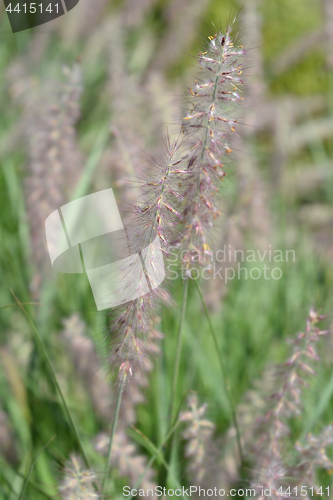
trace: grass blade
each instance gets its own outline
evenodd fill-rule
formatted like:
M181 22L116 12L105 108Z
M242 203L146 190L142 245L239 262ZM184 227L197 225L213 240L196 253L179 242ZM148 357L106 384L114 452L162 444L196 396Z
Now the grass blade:
M55 437L54 435L42 448L39 452L34 460L31 465L29 469L28 473L25 478L22 488L19 498L19 500L23 500L23 496L31 475L33 469L39 457L50 443L52 442Z
M236 435L237 443L240 459L242 464L244 464L244 459L241 442L239 428L238 424L230 385L226 369L221 350L218 343L216 334L212 324L209 312L202 293L198 280L194 280L197 290L201 300L213 339L216 350L218 354L219 360L220 365L226 391L228 396L230 407L232 419L234 425L236 430Z
M60 386L48 355L43 342L36 327L28 314L19 300L11 288L11 293L19 306L26 317L31 326L34 333L42 355L49 369L52 378L61 400L74 435L84 460L88 468L90 467L89 462L86 455L75 423L68 407L64 396Z
M119 389L117 401L116 406L115 413L112 425L109 444L108 453L105 468L105 472L102 485L102 495L106 487L107 478L110 465L113 441L117 426L120 408L125 383L126 379L126 375L124 373L121 380L121 384Z

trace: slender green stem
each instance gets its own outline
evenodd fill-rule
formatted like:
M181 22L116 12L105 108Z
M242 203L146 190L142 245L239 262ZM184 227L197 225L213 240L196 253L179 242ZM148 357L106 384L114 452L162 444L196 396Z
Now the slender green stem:
M157 457L161 452L170 438L178 427L180 425L180 421L178 419L175 424L170 430L167 434L164 440L161 444L156 450L156 451L147 464L146 468L140 476L132 489L137 489L138 487L141 483L150 467L151 467L153 463ZM130 496L128 500L132 500L133 496Z
M43 342L36 327L28 314L19 300L11 288L11 293L24 314L28 320L33 330L42 355L49 369L50 374L61 400L66 414L80 450L87 467L90 467L89 462L83 447L77 428L69 409L53 368Z
M107 145L107 143L110 138L110 131L109 126L101 130L96 139L90 154L85 165L79 182L76 188L72 198L74 200L78 198L83 197L88 191L89 186L96 168L99 164L100 159Z
M146 443L146 447L149 451L153 450L152 451L157 454L160 460L164 466L168 473L170 473L170 470L169 465L164 457L163 453L159 450L145 434L134 426L132 425L131 427L137 434L141 436ZM181 489L181 485L175 477L175 486L180 489ZM178 495L182 498L183 498L182 495Z
M32 463L29 469L28 473L25 478L21 491L19 498L19 500L22 500L23 498L24 493L30 478L30 476L35 465L39 457L43 452L46 448L52 441L55 437L54 435L42 448Z
M179 372L179 370L181 353L183 328L185 317L186 312L188 291L189 281L190 280L186 279L184 285L184 289L183 294L181 315L179 327L178 331L177 340L176 354L174 368L172 387L171 397L170 404L170 412L169 416L170 424L171 425L174 415L173 416L174 410Z
M123 374L118 394L114 418L113 419L111 431L107 458L105 468L105 472L102 485L102 495L106 487L107 479L109 471L111 458L112 448L113 441L117 426L122 397L124 389L125 384L126 376L127 375Z
M29 477L28 478L28 483L35 489L42 494L47 498L51 500L54 500L54 496L46 492L37 484ZM7 463L0 460L0 464L2 467L6 467L10 470L15 474L22 478L23 480L26 479L26 476L20 472L15 470L9 465ZM0 472L7 483L7 480L4 474L2 469ZM14 493L16 493L14 489L12 487L10 483L9 485Z
M236 415L235 408L232 396L232 393L226 369L221 350L218 343L216 334L212 324L209 312L202 293L198 280L194 280L198 292L205 312L214 343L217 352L225 386L227 395L229 400L230 407L232 419L236 432L236 436L238 449L240 458L242 465L244 464L244 457L241 444L240 433Z
M42 303L38 302L28 302L24 303L20 303L23 305L42 305ZM0 309L2 309L12 307L16 307L19 305L17 304L7 304L9 305L1 306Z
M180 412L180 410L189 391L186 391L181 400L178 407L177 411L175 412L175 416L174 420L170 425L170 430L163 442L159 448L152 443L142 432L137 429L132 425L131 427L145 439L153 449L153 450L155 452L154 459L157 457L156 452L164 466L167 476L163 474L163 481L159 485L163 483L165 478L169 476L171 472L169 464L172 452L172 448L174 445L174 433L181 422L178 417ZM172 478L175 485L179 488L180 483L174 475ZM166 444L170 445L166 448L165 459L161 450L165 447ZM170 444L169 442L169 438L172 438ZM141 476L140 482L142 478ZM136 488L136 486L133 487Z
M178 332L177 339L176 353L175 360L173 376L171 397L170 401L169 420L169 428L171 428L174 421L176 421L176 416L174 411L176 400L177 387L178 383L179 372L181 353L182 343L183 327L185 319L186 310L187 304L188 290L189 284L189 279L186 279L184 283L184 288L183 293L181 315ZM172 438L170 443L168 445L166 455L167 462L170 463L172 458L174 446L175 446L175 434L172 434ZM169 468L168 471L169 474Z
M9 488L12 494L13 493L16 497L17 493L13 486L11 481L7 478L3 472L4 471L0 471L0 477L2 477ZM1 487L1 492L3 492L3 490ZM4 498L10 498L8 496ZM23 477L24 479L24 476Z

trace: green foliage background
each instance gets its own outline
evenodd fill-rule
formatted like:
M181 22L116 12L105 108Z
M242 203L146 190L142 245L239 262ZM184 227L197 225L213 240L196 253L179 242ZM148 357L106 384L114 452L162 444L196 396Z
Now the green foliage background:
M61 466L76 446L44 362L40 358L31 327L13 299L11 288L21 302L31 302L30 281L34 273L24 192L24 181L26 177L27 149L20 142L9 148L15 129L21 118L21 109L11 104L10 90L6 82L6 72L11 63L27 53L34 37L34 30L12 35L3 7L0 25L0 116L0 278L0 404L9 416L19 461L14 467L0 461L0 500L19 498L22 482L33 459L53 435L57 436L40 455L30 477L53 496L59 479ZM263 373L267 364L284 360L288 347L284 340L304 328L307 311L313 306L328 314L328 326L331 320L333 291L332 242L333 218L325 229L331 243L320 252L316 251L317 229L298 219L299 210L306 204L311 207L323 202L331 208L333 199L333 178L331 168L325 185L311 193L310 199L288 198L283 187L272 189L270 161L273 139L262 132L256 135L254 147L261 175L269 184L269 207L272 217L275 244L279 248L288 247L286 234L291 230L296 236L296 263L285 264L282 280L232 280L227 286L227 293L219 306L210 312L225 358L235 400L239 402L242 396ZM89 333L101 352L107 320L106 311L97 313L89 286L83 276L59 275L44 291L40 306L24 306L36 324L56 371L69 394L68 403L76 420L89 457L101 470L103 462L92 449L91 440L102 427L84 391L80 390L70 362L59 340L63 319L78 310L87 324ZM333 84L332 71L327 71L323 49L314 46L297 64L278 76L273 72L275 59L301 36L320 27L323 22L319 3L308 0L270 0L262 4L263 28L262 50L270 99L275 99L285 95L302 96L323 95L328 100L324 116L331 117ZM89 38L78 37L69 44L59 29L50 34L48 46L33 73L37 83L51 77L61 78L61 67L81 60L84 82L80 121L77 126L79 145L86 158L85 169L94 150L100 158L106 145L97 143L100 132L109 128L110 108L104 88L108 77L105 59L89 57ZM188 389L197 391L200 402L208 402L208 415L216 424L219 432L225 432L230 423L227 401L222 386L216 354L195 288L191 285L183 345L179 391L179 402ZM160 444L165 433L179 314L178 307L163 307L160 327L164 334L163 353L157 361L150 385L146 391L146 403L139 406L137 427L156 444ZM306 432L318 430L333 419L332 340L325 340L323 356L304 402L305 409L301 419L295 423L294 433L301 438ZM242 6L231 0L211 0L197 27L190 44L164 71L169 84L188 86L194 54L203 48L208 35L215 34L214 25L224 24ZM156 48L170 27L164 19L169 0L160 0L147 14L142 24L126 32L126 55L130 72L144 76ZM311 142L299 153L287 159L285 170L292 173L296 164L311 164L314 170L324 162L333 162L333 131L330 138ZM225 188L225 196L237 205L237 163L233 182ZM16 352L29 357L28 371L22 370L19 362L10 353L10 348L16 341ZM28 484L24 498L38 500L45 497ZM123 4L119 1L107 4L105 15L113 15ZM173 285L174 300L179 306L182 286L180 281ZM183 462L176 467L180 483L187 483ZM115 479L115 487L119 488L123 482ZM93 179L87 191L94 192ZM322 482L331 484L327 474ZM142 443L133 431L130 436ZM100 168L96 161L95 172Z

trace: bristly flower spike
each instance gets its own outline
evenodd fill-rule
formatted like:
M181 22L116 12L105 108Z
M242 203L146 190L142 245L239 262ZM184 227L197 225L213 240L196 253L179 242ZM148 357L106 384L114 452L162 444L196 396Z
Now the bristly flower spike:
M220 215L219 208L215 200L215 196L219 191L220 182L226 174L224 162L232 151L228 141L239 121L231 116L234 107L243 100L238 87L244 83L241 77L242 72L241 59L246 55L242 46L237 46L233 33L235 21L227 28L225 33L220 32L209 38L209 44L206 52L200 53L198 58L201 69L201 77L190 90L190 101L192 108L183 119L183 131L186 139L189 143L187 158L187 169L189 176L187 180L187 189L184 194L186 202L183 211L185 218L185 235L182 246L199 252L201 262L205 262L207 253L209 249L208 238L214 224L214 220Z
M205 261L210 250L208 240L214 221L220 212L214 197L218 192L217 184L225 175L223 161L232 152L228 142L228 135L234 131L237 120L230 117L230 107L242 100L237 86L242 84L240 59L245 55L244 49L233 44L233 22L224 33L220 33L210 38L207 52L199 54L199 63L203 69L201 80L196 82L190 93L193 107L183 120L179 137L174 140L165 139L165 154L159 158L150 158L150 167L141 181L142 203L136 207L134 224L130 228L130 246L134 253L138 253L158 238L163 252L168 256L172 247L181 248L191 255L194 249L199 254L201 263ZM143 368L148 361L149 345L149 332L154 331L153 322L162 292L159 288L110 312L112 340L110 363L123 377ZM153 252L150 265L154 266Z
M251 451L256 458L258 470L267 470L273 462L281 461L286 448L286 440L290 435L290 419L300 416L302 411L302 404L301 399L303 388L307 385L306 378L315 374L313 364L319 360L315 347L321 336L326 335L328 331L320 329L317 325L324 317L311 309L306 324L306 330L298 334L295 340L289 341L293 346L293 350L287 362L280 366L276 374L279 385L275 392L268 396L264 415L258 418L254 429L252 429L252 434L259 437L254 444Z
M139 229L141 236L138 241L149 244L158 236L164 254L168 255L173 242L181 239L181 234L179 227L183 219L181 212L182 203L184 196L182 188L188 175L187 167L186 154L183 144L179 136L172 142L167 134L165 141L165 154L159 158L150 157L150 167L145 174L145 178L141 183L141 193L143 201L136 209L135 213L136 217L135 222Z
M64 475L63 480L59 488L62 500L97 500L101 497L94 489L94 483L96 483L97 477L94 471L84 469L84 467L81 458L75 454L72 454L65 467L63 473Z

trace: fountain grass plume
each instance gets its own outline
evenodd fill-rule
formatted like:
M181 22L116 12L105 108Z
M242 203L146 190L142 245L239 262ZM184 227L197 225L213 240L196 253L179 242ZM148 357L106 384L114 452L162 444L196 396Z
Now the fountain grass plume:
M63 479L61 485L59 486L59 490L62 500L98 500L101 496L94 490L94 483L96 483L97 477L96 473L91 470L85 469L81 458L77 454L72 454L66 464L63 471Z
M183 209L184 223L184 236L182 242L182 247L188 250L190 254L194 251L199 253L201 263L206 261L209 244L209 237L216 218L221 214L218 199L221 183L226 175L225 163L232 151L230 146L231 136L235 131L238 120L232 116L236 106L243 101L239 87L245 83L241 78L242 70L242 60L246 54L243 46L236 44L237 37L234 33L236 18L227 28L225 32L220 32L209 38L209 43L206 51L199 54L198 61L201 68L194 86L189 89L189 101L192 109L184 117L182 126L184 135L188 142L187 165L188 176Z

